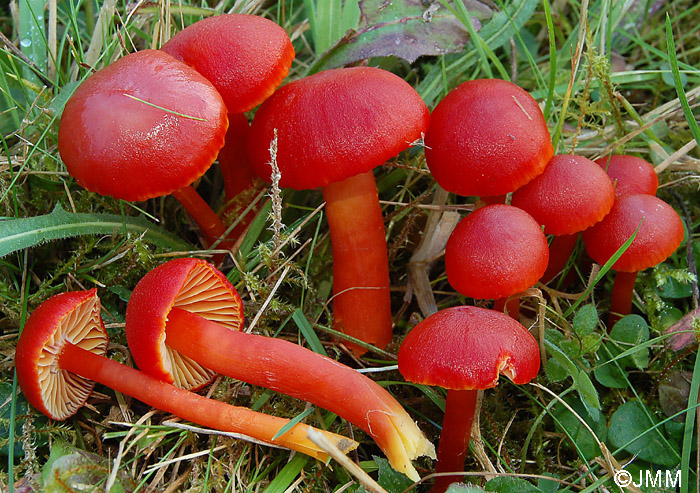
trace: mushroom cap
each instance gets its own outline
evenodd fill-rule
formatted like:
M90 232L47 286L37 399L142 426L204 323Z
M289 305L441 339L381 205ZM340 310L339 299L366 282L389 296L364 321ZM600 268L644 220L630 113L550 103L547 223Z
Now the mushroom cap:
M537 222L525 211L509 205L495 204L478 209L462 219L452 233L447 243L445 253L445 264L448 281L455 290L466 296L479 299L502 298L521 292L535 284L543 275L547 267L549 259L549 251L546 238Z
M636 272L654 266L663 261L677 249L684 237L683 223L675 210L662 200L652 195L642 194L618 196L609 214L599 223L582 233L586 250L593 260L602 265L609 260L612 256L632 235L639 228L637 235L629 247L612 266L614 270L625 272Z
M615 186L615 196L631 194L642 194L655 195L658 188L658 177L652 165L643 159L634 156L626 155L611 155L598 158L595 162L605 170L610 177Z
M510 204L528 212L538 223L544 225L545 234L564 235L578 233L598 222L609 212L615 199L613 184L608 175L594 162L582 156L572 155L555 155L550 161L543 173L513 193Z
M397 155L427 130L430 116L426 105L414 89L401 78L387 71L371 67L355 67L329 70L286 84L260 106L253 120L248 141L248 151L252 166L263 179L271 182L270 147L277 129L277 149L276 160L281 175L280 186L298 189L310 189L324 186L370 170Z
M259 16L240 14L224 14L203 19L185 28L170 39L161 49L178 59L190 65L211 82L221 95L230 113L240 113L248 111L270 96L288 73L295 55L294 48L285 30L271 20Z
M103 355L107 352L108 338L101 317L101 307L96 288L86 291L67 292L55 295L48 299L33 311L26 323L17 343L15 361L18 382L23 394L34 407L52 419L63 420L73 415L86 402L93 390L95 382L62 369L58 365L59 356L65 343L68 342L99 355Z
M201 388L213 379L215 373L189 358L168 347L166 337L166 323L169 312L174 307L189 311L232 330L240 330L244 323L242 303L236 290L222 273L203 259L183 258L169 261L155 268L145 275L135 287L129 300L126 312L126 334L129 347L134 359L140 370L162 380L188 390Z
M207 171L223 145L228 122L223 100L211 83L191 67L158 50L146 50L127 55L90 76L78 88L68 101L63 112L58 137L59 151L67 169L80 185L92 191L124 200L136 201L169 194L175 190L189 185Z
M451 91L432 111L430 127L425 137L425 154L427 164L436 181L448 191L465 196L489 196L506 194L524 185L543 171L553 154L551 139L542 113L536 101L525 90L507 81L495 79L481 79L464 82Z
M540 357L537 342L524 326L505 314L491 310L472 306L458 306L442 310L428 317L413 328L403 341L398 354L399 372L410 382L456 390L471 390L492 388L498 384L499 374L507 375L515 384L526 384L537 375L540 365Z

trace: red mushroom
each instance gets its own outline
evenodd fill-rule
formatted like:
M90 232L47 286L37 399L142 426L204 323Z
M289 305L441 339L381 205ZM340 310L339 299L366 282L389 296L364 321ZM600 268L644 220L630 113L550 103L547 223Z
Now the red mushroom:
M501 311L507 297L525 290L533 285L540 279L548 264L549 254L546 238L537 222L523 210L512 206L501 204L493 204L478 209L462 219L450 236L445 249L445 264L448 281L454 289L465 296L481 299L496 299L496 309ZM518 314L511 313L516 319Z
M195 70L165 53L157 50L144 50L124 57L95 73L82 83L68 101L62 115L58 136L59 151L67 169L80 185L92 191L124 200L135 201L171 194L181 201L200 227L207 240L211 243L224 232L223 224L214 212L190 185L207 171L223 145L228 123L224 103L215 88Z
M226 136L226 144L218 157L223 174L227 203L244 190L254 191L259 189L245 154L244 141L248 124L243 114L252 109L271 95L287 75L295 55L291 40L284 29L272 21L259 16L239 14L224 14L200 20L179 32L163 46L162 50L190 65L211 82L221 95L228 109L231 126ZM235 239L245 227L244 219L229 237Z
M150 272L137 284L130 298L126 313L126 329L128 342L136 363L142 371L183 388L196 388L202 386L217 372L248 383L265 387L313 403L331 411L366 431L386 454L392 466L416 481L420 478L410 462L415 457L434 454L434 449L398 402L384 389L372 380L348 367L288 341L240 332L244 321L239 296L223 274L204 261L197 259L177 259L163 264Z
M515 384L525 384L537 375L540 365L539 349L535 339L521 324L499 312L471 306L458 306L439 311L415 326L403 341L398 356L399 370L406 380L423 385L439 386L448 389L443 424L437 456L436 473L463 471L474 414L477 391L494 387L498 384L499 374L507 375ZM441 493L455 480L454 476L437 477L432 492Z
M658 188L658 177L653 166L643 159L629 155L610 155L596 159L595 162L605 170L615 185L615 195L618 196L630 194L642 194L655 195Z
M683 224L679 216L673 208L657 197L645 194L634 194L617 197L609 214L599 223L582 233L586 250L593 260L602 265L606 263L625 242L637 231L636 236L627 249L611 267L617 271L612 293L609 323L610 328L622 316L629 314L631 310L633 290L638 271L654 266L663 261L675 251L683 240L684 232Z
M280 446L296 450L325 461L329 456L306 437L310 427L304 424L297 424L278 438L272 439L277 431L289 424L289 420L263 414L217 401L180 389L146 374L115 362L104 356L107 350L108 339L101 317L101 305L95 289L88 291L61 293L50 298L39 306L28 319L17 343L15 363L19 385L27 400L40 411L52 419L63 420L75 414L88 399L96 382L136 398L152 406L193 422L216 429L241 434L274 446ZM345 453L355 448L358 443L338 435L322 432Z
M537 103L525 90L510 82L496 79L480 79L464 82L450 92L432 111L430 128L425 137L425 151L426 161L434 178L445 190L464 196L503 196L527 183L544 170L554 152L545 120Z
M277 130L277 147L276 162L281 175L280 186L301 189L322 187L333 249L333 296L334 325L346 333L383 349L392 338L392 329L387 252L384 224L372 169L400 153L427 130L430 115L425 104L413 88L398 76L378 68L357 67L330 70L287 84L261 105L252 123L248 149L253 167L261 177L270 180L271 172L269 147ZM365 349L356 345L350 345L356 355L364 353Z
M564 268L575 246L579 233L601 220L610 210L615 199L615 192L610 178L592 161L582 156L572 155L556 155L551 160L544 172L527 184L515 191L512 196L511 205L525 210L540 224L544 226L544 233L556 236L550 246L550 259L549 264L541 280L545 284L552 279Z

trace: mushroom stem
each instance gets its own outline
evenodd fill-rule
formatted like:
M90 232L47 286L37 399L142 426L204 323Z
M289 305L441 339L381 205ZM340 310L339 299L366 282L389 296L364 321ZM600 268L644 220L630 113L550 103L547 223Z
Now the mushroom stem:
M369 171L323 187L323 192L333 251L333 300L334 324L343 332L383 349L392 339L392 326L388 261L384 224L373 173ZM356 356L362 355L367 350L359 346L347 343Z
M578 239L578 233L554 236L549 248L549 263L545 272L540 281L545 284L553 279L563 270L573 251Z
M276 432L289 423L289 420L255 412L246 408L234 406L204 397L168 384L148 375L81 348L66 341L60 354L58 364L61 369L98 382L120 392L131 396L147 404L198 424L219 430L243 434L271 445L284 447L301 452L323 461L328 460L328 455L307 438L308 425L299 423L282 435L272 440ZM324 431L327 438L344 452L351 450L357 445L347 438Z
M637 276L637 272L625 272L619 271L616 273L611 296L611 306L608 321L608 330L610 330L617 321L624 316L631 313L633 291Z
M387 391L372 380L349 367L288 341L231 330L185 310L172 308L168 315L165 343L171 348L218 373L307 401L333 412L367 432L385 453L393 467L415 481L419 477L410 460L421 455L435 456L433 447L403 408Z
M208 244L214 243L217 239L222 238L225 232L225 228L220 218L202 198L192 186L187 186L174 191L172 194L184 207L200 228L204 237Z
M520 306L520 296L510 296L512 297L507 297L495 299L493 308L495 311L505 313L515 320L519 320Z
M443 424L437 455L436 472L441 473L463 471L470 438L472 425L478 392L477 390L449 390L447 394ZM443 493L451 483L459 481L462 475L437 476L431 493Z

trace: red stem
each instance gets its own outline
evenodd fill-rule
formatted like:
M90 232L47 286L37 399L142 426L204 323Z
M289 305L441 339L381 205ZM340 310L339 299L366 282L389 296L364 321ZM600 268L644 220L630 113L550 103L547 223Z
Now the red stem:
M202 232L206 242L210 245L223 236L225 232L225 228L220 218L202 198L192 186L187 186L173 192L172 195L181 203L197 224Z
M469 442L478 392L477 390L448 390L442 429L437 455L436 473L463 471ZM430 493L443 493L451 483L459 481L463 474L437 477Z
M633 291L637 276L637 272L618 272L616 274L611 297L611 305L608 322L608 330L610 330L617 321L624 316L631 313Z
M284 340L234 331L182 309L172 308L168 315L165 343L171 348L218 373L307 401L333 412L367 432L385 453L394 467L410 476L415 472L410 464L410 458L432 452L432 447L400 404L382 387L372 380L351 368L296 344Z
M559 274L565 267L575 247L578 237L578 233L575 234L555 236L549 248L549 264L541 280L542 283L546 284Z
M322 460L327 459L327 454L322 451L307 438L308 425L298 424L281 436L272 441L276 432L289 423L289 420L267 415L207 398L163 382L153 377L66 342L59 359L59 365L61 369L98 382L120 392L133 397L153 407L168 412L186 420L214 429L243 434L266 443L292 449ZM352 442L344 437L324 432L334 442L346 450L352 447Z
M389 275L387 249L384 224L373 173L370 171L324 187L323 192L333 251L333 299L334 325L345 333L383 349L392 340L392 325ZM367 350L354 344L347 344L357 356L364 354Z
M512 319L519 320L520 304L520 297L518 296L516 297L512 297L509 299L508 297L496 299L494 301L494 311L502 312L505 313L507 309L507 313Z

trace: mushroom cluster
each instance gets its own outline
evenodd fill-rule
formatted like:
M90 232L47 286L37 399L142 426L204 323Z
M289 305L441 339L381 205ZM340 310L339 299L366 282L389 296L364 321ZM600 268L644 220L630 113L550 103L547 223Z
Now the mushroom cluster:
M405 336L398 351L398 369L406 381L448 389L438 455L433 492L443 492L462 470L467 453L477 391L497 386L500 374L521 385L537 377L541 354L534 337L519 321L519 295L538 282L548 283L564 270L581 232L588 255L603 265L634 235L634 240L612 266L617 272L610 316L629 314L636 272L664 260L683 239L683 224L673 209L654 196L659 183L652 167L637 157L613 155L596 160L555 152L543 113L533 97L515 84L501 80L472 80L455 87L430 111L419 94L405 80L386 70L367 66L332 69L284 83L296 52L283 28L257 15L225 14L201 20L179 32L159 49L130 53L87 78L68 101L61 119L57 145L68 172L87 190L133 202L173 194L197 223L207 246L231 247L244 235L255 208L230 232L221 218L193 187L217 159L223 176L225 217L239 214L268 181L295 190L321 189L332 247L333 267L333 328L366 344L345 343L356 359L372 346L384 350L395 338L385 223L373 170L422 140L428 169L440 188L457 195L476 197L475 210L461 219L444 246L445 275L452 289L468 299L493 300L493 309L461 305L430 313ZM136 284L126 307L126 337L138 371L106 358L107 340L96 290L58 294L39 306L28 320L16 349L18 381L29 402L49 417L66 420L87 401L96 381L186 420L242 435L268 445L286 447L325 461L329 455L307 437L308 426L196 395L219 374L306 401L329 411L363 430L386 455L392 467L418 482L421 478L412 461L421 456L435 458L435 449L402 405L381 385L352 368L288 341L245 332L242 297L217 266L200 259L181 258L160 264ZM345 454L359 445L356 441L324 431L327 439ZM251 123L245 113L257 108Z

